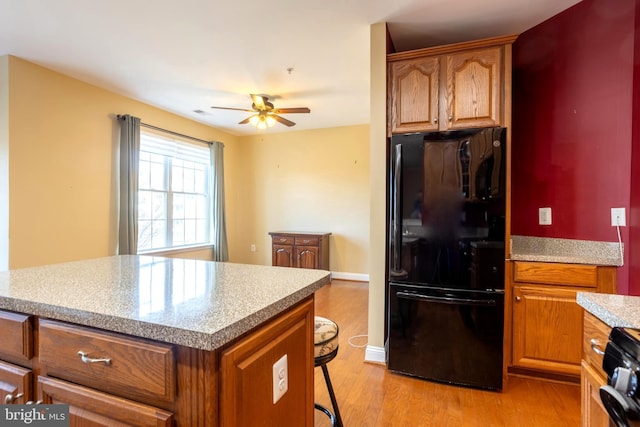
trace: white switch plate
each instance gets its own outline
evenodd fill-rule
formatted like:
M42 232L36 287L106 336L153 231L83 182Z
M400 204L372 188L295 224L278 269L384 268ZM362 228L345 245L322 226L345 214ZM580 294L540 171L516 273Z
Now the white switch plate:
M286 354L278 360L273 366L273 402L274 404L287 392L288 388L288 375L287 358Z
M611 208L611 225L614 226L626 226L626 221L625 208Z
M544 208L539 208L539 225L551 225L552 223L552 212L550 207L546 207Z

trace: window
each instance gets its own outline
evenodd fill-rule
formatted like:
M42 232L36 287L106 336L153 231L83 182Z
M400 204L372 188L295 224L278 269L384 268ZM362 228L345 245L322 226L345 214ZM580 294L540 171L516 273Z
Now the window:
M148 252L207 244L211 243L210 222L210 193L209 189L210 163L210 150L204 145L197 145L148 133L141 133L139 168L138 212L138 253Z

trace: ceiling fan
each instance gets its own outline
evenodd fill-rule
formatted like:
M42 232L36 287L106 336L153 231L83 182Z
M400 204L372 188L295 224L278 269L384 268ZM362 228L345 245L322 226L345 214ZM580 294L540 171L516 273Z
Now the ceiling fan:
M304 113L310 113L310 109L306 107L290 108L275 108L273 103L269 102L267 96L251 94L252 102L251 109L246 109L227 107L220 107L212 106L211 108L216 109L233 110L251 112L254 114L238 123L243 124L250 123L261 129L273 126L277 122L290 127L295 125L295 123L278 115L281 114Z

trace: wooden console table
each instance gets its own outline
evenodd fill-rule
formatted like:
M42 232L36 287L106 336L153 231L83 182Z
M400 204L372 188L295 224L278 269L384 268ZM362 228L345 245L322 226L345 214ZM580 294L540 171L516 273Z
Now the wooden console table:
M270 232L272 239L272 265L274 266L329 270L329 237L332 233L318 232Z

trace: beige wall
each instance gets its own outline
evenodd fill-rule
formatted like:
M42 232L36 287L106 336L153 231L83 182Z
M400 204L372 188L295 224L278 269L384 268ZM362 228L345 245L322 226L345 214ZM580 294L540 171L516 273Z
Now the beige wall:
M9 221L8 217L9 211L9 157L9 135L8 78L9 69L8 56L0 56L0 271L8 270L8 255Z
M369 237L369 125L284 133L266 133L260 136L238 137L82 82L12 56L0 58L7 67L9 94L8 107L9 129L9 267L16 268L104 256L116 254L117 217L115 161L119 129L114 115L127 113L141 118L143 122L207 140L217 140L225 143L225 184L230 261L269 265L271 261L269 231L278 230L332 231L331 271L368 274ZM206 251L180 252L176 256L207 259L211 254ZM256 244L258 252L250 252L250 244ZM0 96L0 121L3 117L2 100Z
M333 272L368 274L369 235L369 125L361 125L299 132L272 133L240 138L240 149L243 166L241 176L234 176L238 181L239 210L234 213L242 231L237 234L239 248L236 257L237 262L271 265L271 250L270 231L312 231L331 232L330 245L330 268ZM257 252L250 252L251 243L257 246Z
M227 169L234 171L238 157L236 153L237 138L215 129L65 76L15 57L8 56L9 90L9 267L15 268L111 255L115 254L116 244L115 162L116 144L119 129L115 119L116 114L130 114L141 118L143 122L207 140L214 139L225 143L225 157ZM236 239L237 225L232 215L228 222L230 242ZM227 179L226 192L234 194L234 180ZM236 209L234 198L228 201L230 213ZM234 256L236 249L231 244L230 255Z
M370 145L370 186L371 190L370 209L370 271L368 327L368 346L382 348L384 344L385 265L386 241L386 104L386 23L378 23L371 26L370 51L371 116Z

